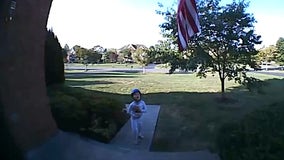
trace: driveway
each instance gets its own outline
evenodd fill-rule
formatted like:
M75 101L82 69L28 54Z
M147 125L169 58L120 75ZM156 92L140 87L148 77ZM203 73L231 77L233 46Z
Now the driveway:
M284 71L255 71L255 73L259 73L264 74L276 76L284 77Z

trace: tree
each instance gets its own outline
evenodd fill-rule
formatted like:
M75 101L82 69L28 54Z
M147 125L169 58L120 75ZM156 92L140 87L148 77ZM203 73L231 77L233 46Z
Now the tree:
M277 61L282 65L284 65L284 38L282 37L281 37L277 40L276 44L276 48L278 53Z
M64 83L65 79L64 72L64 70L63 53L62 52L63 50L59 42L57 37L55 35L52 30L48 30L46 33L45 48L45 77L46 85L48 85L60 83Z
M230 4L223 6L219 5L220 0L202 0L197 4L200 17L199 17L202 31L200 35L193 37L189 43L189 49L181 53L177 53L179 60L171 62L172 71L179 67L186 70L197 70L197 76L206 77L206 72L210 71L210 72L218 74L221 84L222 97L224 98L225 86L225 79L233 80L248 87L249 82L253 81L258 83L259 81L246 76L247 66L256 67L256 63L253 56L258 53L254 47L255 44L260 44L260 36L254 34L254 26L255 20L253 15L246 13L245 10L249 5L243 0L238 2L234 1ZM176 28L176 21L175 17L176 13L169 10L166 12L159 12L166 17L166 22L160 26L162 31L166 37L174 42L172 48L177 49L176 42L177 33Z
M80 63L84 63L85 62L87 57L86 58L87 53L87 49L82 47L78 45L76 45L73 47L73 51L74 50L76 55L78 58Z
M160 40L155 46L151 46L148 51L148 54L150 58L150 62L162 63L166 64L177 64L178 62L181 63L181 60L182 54L181 54L171 47L172 42L169 40ZM173 73L176 68L173 68L173 65L172 65L170 70L168 71L171 73Z
M95 48L89 49L87 49L82 47L78 45L75 45L73 48L73 49L75 52L75 53L79 59L79 62L85 65L85 71L87 71L87 67L90 63L92 64L101 62L102 56L102 54L98 53L99 52L93 49Z
M259 63L263 62L267 62L276 61L277 57L277 51L276 46L272 45L268 46L270 47L267 47L260 49L258 54L256 55L257 59L257 60Z
M97 45L95 46L91 49L97 52L97 53L102 54L106 52L106 49L99 45Z
M121 62L125 63L128 62L132 62L132 52L134 51L129 48L125 48L121 50L118 55L118 61Z
M88 49L90 50L87 50L85 57L86 56L87 63L92 63L92 64L96 63L100 63L102 56L102 54L98 53L99 52L92 49Z
M104 62L107 62L114 63L118 61L118 55L116 49L108 49L103 56L104 57L102 57Z
M162 62L162 63L166 63L170 65L171 69L170 67L169 73L173 73L176 69L181 69L185 71L192 70L193 68L188 66L193 64L190 61L189 63L188 58L185 59L187 53L185 52L178 52L177 39L177 27L176 10L172 8L166 8L166 9L162 11L157 9L156 13L164 17L165 22L159 25L161 29L161 33L164 38L164 40L160 40L159 43L154 46L156 54L155 57L156 57L156 61L158 60ZM159 2L159 6L162 10L164 6L160 3ZM172 5L175 6L175 4ZM151 55L153 54L152 52Z
M132 55L132 59L137 63L143 67L143 73L145 73L146 72L145 67L146 66L150 63L149 62L150 58L147 52L147 49L145 48L138 48Z

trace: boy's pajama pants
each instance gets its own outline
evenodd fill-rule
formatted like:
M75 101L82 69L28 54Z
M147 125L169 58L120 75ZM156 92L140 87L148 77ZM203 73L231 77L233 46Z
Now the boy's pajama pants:
M131 126L132 132L134 136L135 140L138 140L138 136L141 135L142 125L142 117L141 117L137 119L131 118Z

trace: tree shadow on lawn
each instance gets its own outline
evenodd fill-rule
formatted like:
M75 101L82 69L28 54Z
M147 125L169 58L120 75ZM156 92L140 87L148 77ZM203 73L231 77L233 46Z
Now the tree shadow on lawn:
M76 80L65 80L65 84L69 85L70 86L74 87L83 86L81 87L86 86L93 85L108 84L114 84L113 82L100 80L88 81L78 80L80 81Z
M113 82L105 80L97 80L100 79L119 78L123 78L124 79L129 78L133 78L137 77L132 74L120 73L66 73L65 76L66 77L65 84L72 86L83 86L90 85L109 84L114 84Z

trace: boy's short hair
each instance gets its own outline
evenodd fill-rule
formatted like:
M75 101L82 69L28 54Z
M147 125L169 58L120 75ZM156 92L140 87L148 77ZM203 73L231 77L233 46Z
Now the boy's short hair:
M139 93L141 96L141 93L139 89L136 88L131 91L131 95L132 97L134 93Z

